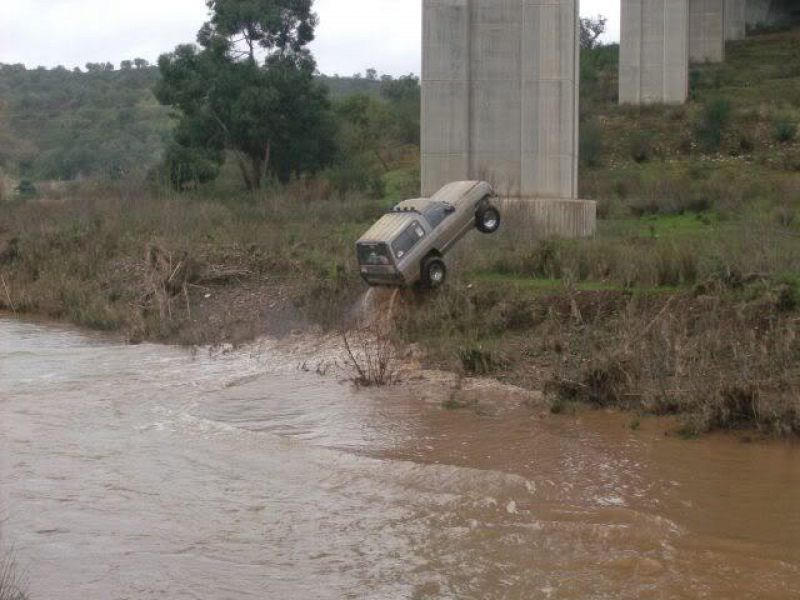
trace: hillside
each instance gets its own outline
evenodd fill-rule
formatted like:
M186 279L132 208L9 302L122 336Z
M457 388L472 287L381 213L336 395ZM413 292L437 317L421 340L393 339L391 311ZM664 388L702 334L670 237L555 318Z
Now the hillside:
M151 67L121 70L94 70L90 72L73 72L62 68L29 70L17 65L0 65L0 95L7 107L7 133L26 143L26 147L16 149L6 161L19 174L36 180L47 179L67 180L81 177L119 178L145 169L157 160L170 133L170 120L166 109L158 105L150 91L158 76L157 69Z
M157 67L144 66L115 69L110 65L91 65L91 72L71 71L62 68L48 69L26 69L23 65L0 65L0 167L17 176L36 180L70 180L78 178L116 179L145 172L160 160L163 151L171 136L172 122L169 109L158 104L151 90L160 76ZM382 81L376 78L319 76L330 90L330 99L337 101L354 94L365 94L377 100L381 95Z
M691 69L691 100L686 106L617 107L615 48L599 49L593 59L596 67L584 66L584 87L581 190L584 197L600 199L604 214L641 214L712 210L729 215L750 207L760 210L785 210L788 202L794 211L800 190L800 141L797 134L800 121L800 30L759 35L742 42L729 42L727 62L719 65L698 65Z

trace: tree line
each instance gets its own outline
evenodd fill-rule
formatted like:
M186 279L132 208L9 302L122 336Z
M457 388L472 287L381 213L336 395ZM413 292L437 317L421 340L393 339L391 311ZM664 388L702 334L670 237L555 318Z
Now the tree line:
M85 69L28 69L20 65L0 65L0 143L0 166L14 164L19 176L33 179L118 178L149 172L151 178L180 190L214 181L226 166L237 169L242 185L251 190L321 173L341 192L357 190L376 195L383 194L387 175L399 168L418 172L420 113L420 85L417 76L380 76L374 68L352 77L321 76L308 46L314 38L317 21L312 0L207 0L210 19L199 28L195 43L182 44L159 58L157 67L140 58L123 61L118 70L112 63L88 63ZM596 46L605 21L583 20L581 42L586 49Z

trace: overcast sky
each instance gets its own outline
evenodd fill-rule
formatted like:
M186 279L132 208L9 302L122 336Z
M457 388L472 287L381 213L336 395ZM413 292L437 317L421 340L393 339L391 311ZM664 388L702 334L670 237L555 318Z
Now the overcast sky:
M30 67L63 65L70 68L90 62L118 62L127 58L142 57L154 63L160 53L171 50L176 44L194 41L196 32L208 17L204 0L0 0L0 63L23 63ZM373 67L381 73L397 75L420 71L421 0L316 0L315 5L321 21L313 48L321 72L329 74L349 75ZM581 14L590 16L605 15L609 22L608 40L619 40L619 0L581 0Z

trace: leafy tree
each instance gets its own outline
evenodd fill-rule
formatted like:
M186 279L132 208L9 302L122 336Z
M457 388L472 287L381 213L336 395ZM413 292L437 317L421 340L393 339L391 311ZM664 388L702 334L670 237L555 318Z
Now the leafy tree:
M158 59L162 78L155 90L159 102L178 108L180 119L175 138L176 145L201 151L203 160L224 160L226 153L234 156L247 188L258 189L270 174L285 182L294 174L319 169L331 158L333 147L327 90L314 79L316 65L306 45L313 39L316 16L311 10L311 0L207 0L212 17L198 32L198 45L184 45Z
M380 92L382 97L389 103L394 119L392 124L394 137L399 142L403 144L420 145L420 113L421 91L419 80L415 75L407 75L396 79L383 77L381 81Z
M92 63L90 62L85 65L87 72L92 73L109 72L114 71L115 68L113 64L109 62L107 63Z
M148 61L144 59L140 58L135 58L133 62L134 63L134 67L139 70L148 68L150 66Z
M723 137L730 123L732 111L731 103L726 99L716 99L706 104L703 109L694 127L695 131L695 135L702 150L711 153L719 150L723 140Z
M378 85L379 94L366 92L351 94L336 103L335 114L339 127L337 138L339 145L338 159L335 168L328 172L328 177L341 193L354 189L373 195L380 196L386 191L387 182L397 178L394 172L398 169L407 169L409 164L417 161L419 140L420 88L418 79L412 75L395 79L390 76L382 76ZM377 72L373 78L377 82Z
M582 49L590 50L596 47L600 44L599 39L606 30L607 19L603 16L599 16L595 19L589 18L580 18L580 45Z

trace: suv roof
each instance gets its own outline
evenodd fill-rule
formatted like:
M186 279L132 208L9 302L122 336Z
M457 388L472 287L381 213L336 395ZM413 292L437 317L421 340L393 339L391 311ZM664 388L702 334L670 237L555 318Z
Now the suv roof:
M357 242L362 243L391 242L406 227L415 220L421 220L425 218L423 214L435 204L446 203L454 206L477 188L481 188L481 192L489 194L493 192L490 185L484 182L478 181L457 181L446 185L430 198L418 198L403 201L396 205L391 211L380 218Z
M391 241L406 227L413 221L421 219L423 216L415 212L392 212L384 215L358 240L358 243L363 243L386 242Z

